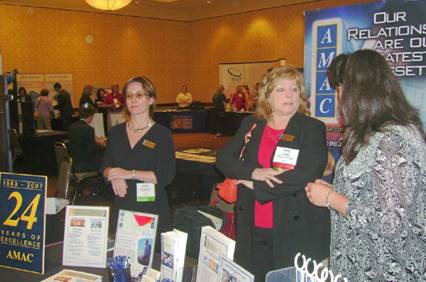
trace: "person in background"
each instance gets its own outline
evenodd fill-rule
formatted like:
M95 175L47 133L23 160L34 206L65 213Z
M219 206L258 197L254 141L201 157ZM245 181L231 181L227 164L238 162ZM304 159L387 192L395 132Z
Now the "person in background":
M331 231L331 255L330 263L333 273L339 273L350 281L420 281L425 278L426 246L426 153L425 134L417 111L408 102L404 95L398 80L382 55L372 50L360 50L345 58L336 58L329 68L330 83L337 91L338 108L344 127L342 156L338 162L333 186L319 179L306 185L306 193L312 204L322 207L328 207L331 211L332 220ZM334 79L335 73L342 73L341 79ZM347 64L341 69L341 64Z
M70 126L68 134L69 136L69 147L71 156L73 160L73 169L77 172L87 172L98 171L100 170L103 147L96 142L95 132L94 128L90 124L95 113L95 108L87 102L79 108L80 116L80 120L74 123Z
M248 94L244 86L242 85L241 85L237 87L237 92L233 94L232 98L231 99L231 104L234 111L246 111L247 109L247 98L246 94Z
M104 89L102 88L98 88L100 89L97 89L96 93L96 97L95 102L98 107L103 105L104 103L106 94Z
M176 98L176 103L178 104L178 108L188 108L191 104L193 100L192 95L192 94L188 92L188 88L185 84L181 86L181 92L179 93L178 94Z
M320 262L329 256L329 213L327 209L316 207L310 204L304 191L306 184L322 176L327 160L326 132L324 123L307 115L305 90L303 76L292 66L281 66L273 69L263 77L255 115L245 116L239 129L231 141L218 153L216 166L225 176L238 180L238 194L235 206L237 227L235 261L255 275L255 281L264 281L266 273L271 270L294 265L294 256L299 252ZM243 160L239 160L240 151L245 151Z
M28 95L33 106L33 110L35 110L35 106L37 99L40 95L41 94L33 90L30 90L28 94Z
M115 85L112 85L111 92L106 95L104 103L106 104L104 105L110 105L116 111L121 111L124 105L124 97L119 91L119 87L116 83Z
M157 231L157 242L161 242L159 235L163 232L171 230L171 226L167 194L165 188L173 179L175 175L175 155L174 146L170 130L152 120L153 113L157 96L154 86L147 77L136 77L129 80L124 87L126 111L125 109L126 122L115 126L111 128L102 168L105 177L110 181L114 194L112 218L112 231L115 232L119 209L150 213L159 215L159 223ZM141 194L146 195L146 199L138 199Z
M37 99L35 103L35 116L37 125L37 129L44 129L51 130L51 117L53 112L52 101L48 96L49 95L49 91L45 89L41 89L40 95Z
M30 102L30 98L27 94L27 92L25 88L23 87L19 87L17 95L17 101L18 99L21 103Z
M214 110L214 114L216 122L215 121L216 127L216 137L222 136L222 132L224 124L223 125L225 114L225 110L226 104L228 100L225 95L224 92L225 88L221 83L219 86L218 84L216 91L213 95L212 99Z
M60 118L63 132L64 131L68 131L69 125L71 124L73 112L73 108L70 95L66 90L62 88L62 85L58 82L57 81L54 85L54 90L58 93L55 97L57 104L53 107L58 110L59 110L60 114Z
M80 109L83 105L87 104L92 107L92 108L97 109L97 105L92 97L94 93L94 87L90 85L85 85L83 88L82 94L79 103L79 105Z

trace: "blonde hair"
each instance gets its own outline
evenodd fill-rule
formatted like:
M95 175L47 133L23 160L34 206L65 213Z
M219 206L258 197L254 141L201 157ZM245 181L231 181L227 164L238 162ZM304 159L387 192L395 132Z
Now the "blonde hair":
M301 103L299 107L298 112L302 113L309 116L310 112L308 108L308 101L306 95L306 93L303 76L297 69L290 65L283 66L279 66L267 71L263 77L261 81L258 99L257 102L256 113L256 117L268 120L272 114L272 110L270 105L268 99L270 95L277 85L278 80L283 79L295 80L299 88L300 92Z

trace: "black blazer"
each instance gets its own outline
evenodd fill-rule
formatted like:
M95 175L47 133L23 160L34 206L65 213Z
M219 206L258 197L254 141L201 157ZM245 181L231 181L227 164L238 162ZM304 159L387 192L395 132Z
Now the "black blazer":
M254 226L254 203L255 199L263 203L274 201L274 225L273 229L274 259L274 269L293 265L294 256L299 252L319 261L329 256L330 219L328 210L324 208L318 208L309 203L304 190L307 183L321 177L326 166L328 150L326 144L325 125L320 121L297 112L290 120L284 133L288 137L286 142L283 138L276 145L300 150L295 168L276 176L284 182L271 188L264 182L254 180L254 190L249 189L243 185L238 185L238 196L235 208L237 219L237 241L235 257L237 262L247 269L253 269L252 260L253 255L252 245ZM266 123L266 120L258 120L253 115L245 118L235 136L217 155L217 167L226 177L251 180L253 169L262 167L258 161L259 146ZM244 142L244 136L254 123L258 123L246 150L245 161L239 161L238 157Z
M73 167L77 172L94 171L98 171L100 164L98 156L100 149L95 140L95 130L84 121L79 119L79 121L71 125L68 132L69 136L69 147L71 156L73 160Z

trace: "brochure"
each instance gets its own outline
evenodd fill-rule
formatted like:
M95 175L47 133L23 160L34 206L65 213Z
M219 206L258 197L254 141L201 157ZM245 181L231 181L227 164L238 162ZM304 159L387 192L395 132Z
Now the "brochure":
M186 248L187 238L188 237L187 233L175 229L172 231L166 232L161 234L161 264L160 268L161 272L161 282L180 282L182 281L184 266Z
M59 282L57 281L66 282L101 282L102 280L102 276L97 275L85 272L76 271L67 269L64 269L58 273L43 280L40 282Z
M200 243L200 249L198 261L197 271L196 282L214 282L218 281L219 273L220 256L222 255L227 257L232 260L233 258L235 247L235 241L229 238L212 227L210 226L204 226L202 229Z
M83 206L66 206L66 212L62 265L75 266L106 268L108 228L109 214L109 207Z
M221 255L220 259L219 274L219 280L217 281L224 282L253 282L254 280L254 275L249 272L248 271L225 256Z
M158 215L124 210L120 210L119 212L116 236L115 240L113 256L125 256L129 257L131 266L130 270L131 272L131 276L137 278L146 268L151 267L155 248L156 232L158 221Z

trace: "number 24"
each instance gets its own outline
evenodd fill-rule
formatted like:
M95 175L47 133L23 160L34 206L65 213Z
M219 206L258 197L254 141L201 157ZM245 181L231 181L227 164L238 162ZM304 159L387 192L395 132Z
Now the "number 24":
M22 205L23 200L22 197L21 193L15 191L10 194L8 199L9 201L12 197L16 199L16 203L15 207L8 217L3 223L5 225L16 227L18 225L19 221L20 220L28 222L26 228L29 230L33 229L32 228L34 223L37 222L36 212L40 199L40 194L37 194L23 212L20 217L13 219L14 215L18 212ZM27 215L28 213L29 211L29 215Z

